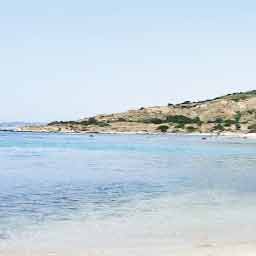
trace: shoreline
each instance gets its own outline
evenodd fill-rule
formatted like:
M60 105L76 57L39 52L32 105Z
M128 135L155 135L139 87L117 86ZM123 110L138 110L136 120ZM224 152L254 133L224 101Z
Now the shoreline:
M29 255L33 255L44 256L48 255L55 256L68 256L74 253L80 256L116 256L120 255L125 256L139 255L144 256L153 256L157 255L162 256L167 256L171 255L180 256L204 256L208 255L225 256L254 256L256 248L255 241L249 241L234 242L220 243L205 243L194 245L186 245L181 247L181 245L166 245L160 244L159 246L153 245L155 246L139 247L141 246L131 247L114 247L106 248L102 247L96 248L73 248L71 251L62 249L54 250L56 249L47 249L41 248L36 249L34 248L29 251ZM0 250L2 256L24 256L24 248L21 249L8 250ZM27 254L28 251L29 250L25 250Z
M103 132L105 131L93 132L71 132L63 131L59 132L53 131L48 131L40 130L42 131L26 130L22 130L19 128L15 129L7 130L9 129L0 130L0 132L4 132L25 133L36 133L53 134L57 134L78 135L98 135L96 134L102 135L100 134L107 135L156 135L177 136L191 136L222 137L233 138L252 139L256 139L256 133L240 133L235 132L213 133L201 133L197 132L191 133L185 133L179 132L181 133L175 132L177 133L171 132L162 133L158 132L143 132L145 131L131 132L127 131L125 132L109 131Z

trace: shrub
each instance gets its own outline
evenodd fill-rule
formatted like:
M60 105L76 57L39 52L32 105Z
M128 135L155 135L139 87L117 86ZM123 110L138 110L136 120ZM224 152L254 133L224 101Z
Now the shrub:
M93 125L97 125L101 127L109 126L110 124L107 122L102 121L98 121L96 118L92 117L87 120L84 120L78 123L79 124L84 126Z
M178 123L175 127L175 128L180 129L184 129L185 125L186 124L181 123L179 125Z
M180 104L191 104L191 101L185 101Z
M97 125L100 127L105 127L110 126L110 124L105 122L97 122Z
M151 118L143 120L144 123L147 123L160 124L164 123L164 120L157 118Z
M238 123L236 123L236 128L238 131L241 127L242 126Z
M59 123L58 121L56 121L48 123L49 126L56 125L60 124Z
M222 124L219 123L213 127L213 130L222 131L224 131L224 126L223 128Z
M225 120L224 120L223 124L225 127L229 127L234 124L236 124L236 121L235 120L227 119Z
M95 125L99 122L93 117L91 117L87 120L84 120L79 123L82 125L86 125L84 126L91 125Z
M255 110L248 110L247 113L250 114L254 114L255 112Z
M125 122L127 120L124 118L118 118L118 121L121 122Z
M80 124L86 126L88 125L88 121L84 120L85 121L81 121Z
M192 126L188 126L187 128L186 126L186 130L189 132L195 132L197 129L196 128Z
M88 120L88 125L97 124L97 120L93 117L90 117Z
M234 95L231 99L232 101L239 102L239 101L248 99L250 96L248 95L240 95L242 96L237 95L235 97Z
M215 123L220 124L224 122L224 119L219 117L215 119Z
M159 125L161 126L157 127L157 130L159 130L164 133L167 132L168 128L169 130L169 126L165 125Z
M240 111L239 111L235 114L234 118L237 124L238 122L239 124L241 117L242 116Z
M79 122L73 121L55 121L48 124L48 126L65 125L75 125L79 124Z
M175 115L171 116L168 116L166 119L167 122L175 123L180 124L200 124L202 123L199 117L194 118L190 118L182 115Z

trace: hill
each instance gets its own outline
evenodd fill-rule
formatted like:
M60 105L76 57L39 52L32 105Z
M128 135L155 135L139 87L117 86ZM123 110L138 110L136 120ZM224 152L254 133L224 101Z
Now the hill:
M195 102L186 101L178 104L167 104L166 106L144 107L138 109L120 113L98 115L93 117L85 118L81 120L73 121L56 121L44 126L28 126L18 129L22 131L57 132L72 132L87 133L91 132L96 133L102 132L107 133L123 132L148 133L158 133L162 132L177 133L222 133L226 132L241 133L256 133L256 90L244 92L230 94L210 100Z

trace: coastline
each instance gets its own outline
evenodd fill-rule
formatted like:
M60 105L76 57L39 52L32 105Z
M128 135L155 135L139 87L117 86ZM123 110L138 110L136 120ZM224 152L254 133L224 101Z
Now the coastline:
M256 121L255 123L256 112L255 108L256 102L256 91L232 94L200 102L193 102L187 101L176 105L170 104L166 106L140 107L142 108L129 110L125 112L108 114L100 114L90 117L83 118L78 120L60 121L54 121L43 125L43 123L19 126L15 131L30 132L37 132L75 134L147 134L152 135L159 134L163 134L213 136L221 136L255 138L256 130Z
M153 245L145 247L136 247L98 248L90 248L84 249L78 248L74 248L67 250L57 250L59 251L53 249L49 250L41 248L29 250L30 254L28 255L47 256L68 256L72 255L81 256L124 256L131 256L135 255L146 256L153 256L157 255L162 256L168 256L172 255L179 256L204 256L208 255L225 256L254 256L256 249L255 241L242 241L244 242L230 243L217 243L219 244L209 243L196 245L180 246L163 245L159 246ZM24 248L19 250L13 250L11 249L4 252L0 252L2 256L22 256L26 254Z
M75 131L77 132L71 131L60 131L38 130L28 129L22 130L24 129L16 128L18 129L6 130L0 130L0 132L8 132L27 133L31 133L60 134L81 135L95 135L99 134L110 135L159 135L164 136L162 135L171 136L192 136L221 137L235 138L250 139L256 139L256 133L252 133L232 132L214 133L210 133L204 132L206 133L195 132L191 133L179 132L168 132L164 133L160 132L154 132L136 131L138 132L130 131L121 131L123 132L115 131L99 131L95 132L91 131Z

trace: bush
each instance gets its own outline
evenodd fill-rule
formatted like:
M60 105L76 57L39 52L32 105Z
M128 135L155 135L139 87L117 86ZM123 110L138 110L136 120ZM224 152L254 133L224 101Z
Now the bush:
M216 131L216 130L219 131L224 131L224 126L223 128L222 124L219 123L213 127L213 130Z
M234 124L236 124L236 121L235 120L227 119L225 120L224 120L223 124L225 127L229 127Z
M160 124L164 123L164 120L157 118L149 118L151 119L146 119L142 121L145 123Z
M191 101L185 101L180 104L191 104Z
M105 122L97 122L97 125L100 127L105 127L110 126L110 124Z
M188 126L187 128L186 126L186 130L189 132L195 132L197 129L196 128L192 126Z
M78 124L85 126L92 125L97 125L101 127L109 126L110 124L106 122L101 121L97 121L97 119L93 117L92 117L87 120L82 121Z
M238 122L239 124L241 117L242 116L240 111L239 111L235 114L234 118L237 124Z
M124 118L118 118L118 121L121 122L125 122L127 120Z
M200 125L202 123L199 117L194 118L190 118L182 115L176 115L172 116L168 116L166 119L167 122L175 123L180 124L184 124L182 125L189 124L198 124Z
M157 127L157 130L159 130L164 133L167 132L168 128L169 130L169 126L165 125L160 125L162 126Z
M224 122L224 119L219 117L215 119L215 123L220 124Z
M52 126L63 125L75 125L79 124L79 122L73 121L55 121L50 123L49 122L48 126Z
M97 124L97 120L93 117L90 117L88 120L88 125Z
M178 123L175 127L175 128L180 129L184 129L185 125L186 124L181 123L179 125Z
M236 128L238 131L241 127L242 126L238 123L236 123Z
M255 112L255 110L248 110L247 113L250 114L254 114Z
M86 126L88 125L88 121L84 121L86 120L82 121L81 120L80 124Z
M87 120L84 120L79 123L82 125L86 125L84 126L91 125L95 125L99 122L93 117L91 117Z

